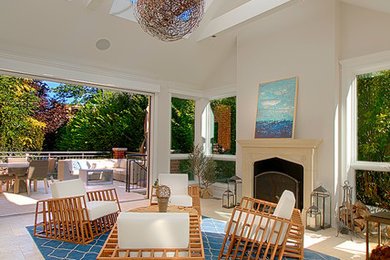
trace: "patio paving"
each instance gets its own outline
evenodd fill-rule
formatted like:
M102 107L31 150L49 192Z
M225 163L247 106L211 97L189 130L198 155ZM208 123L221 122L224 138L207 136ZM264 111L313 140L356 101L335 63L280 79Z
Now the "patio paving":
M42 200L51 198L51 192L49 187L48 192L46 195L43 184L43 181L39 181L37 187L37 192L31 191L30 196L27 196L27 193L15 194L10 192L6 192L0 193L0 216L10 216L14 215L21 214L35 213L35 208L37 200ZM111 188L116 188L117 194L122 207L122 210L126 210L127 207L137 202L143 205L147 205L148 201L145 200L145 196L139 193L135 192L130 193L125 191L125 183L116 181L114 181L112 185L92 185L86 186L87 191L104 189ZM134 191L142 192L145 189L138 189ZM5 186L3 186L3 191L5 190Z

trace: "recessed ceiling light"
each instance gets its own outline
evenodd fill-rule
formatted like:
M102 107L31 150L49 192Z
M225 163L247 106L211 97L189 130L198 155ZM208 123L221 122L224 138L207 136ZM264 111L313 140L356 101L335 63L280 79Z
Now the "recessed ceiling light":
M111 45L109 40L105 39L99 39L96 43L96 45L97 49L102 50L107 50L110 46Z

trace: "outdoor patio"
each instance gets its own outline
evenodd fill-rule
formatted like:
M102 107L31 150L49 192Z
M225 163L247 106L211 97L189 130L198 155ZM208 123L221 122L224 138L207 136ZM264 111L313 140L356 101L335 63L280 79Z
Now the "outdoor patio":
M0 195L0 238L2 242L0 246L0 259L43 259L43 258L26 228L33 225L34 221L35 204L37 200L51 197L50 191L46 195L44 191L43 182L38 182L38 191L32 192L30 197L25 194L14 194L5 192ZM365 259L365 241L363 237L359 237L340 234L337 238L335 228L330 228L316 232L305 230L305 238L304 243L306 248L341 259ZM117 191L121 206L123 212L135 208L145 206L149 204L149 200L142 195L134 192L129 193L125 192L125 187L124 183L114 181L114 185L107 185L101 186L95 185L87 186L87 190L98 190L98 189L115 187ZM229 220L232 209L221 208L221 200L215 199L201 199L202 215L213 219L225 221Z

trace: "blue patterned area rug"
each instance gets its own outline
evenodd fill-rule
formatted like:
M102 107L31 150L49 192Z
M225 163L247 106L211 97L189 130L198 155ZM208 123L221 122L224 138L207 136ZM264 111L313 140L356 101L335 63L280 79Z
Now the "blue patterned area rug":
M33 226L26 227L40 251L43 257L47 260L57 259L73 260L77 260L81 259L86 260L95 260L109 234L107 233L95 238L94 241L86 245L82 245L43 238L33 236ZM218 256L223 243L225 222L206 217L202 217L201 225L204 248L206 260L214 260L218 259ZM323 254L308 249L304 249L304 260L337 260L339 259Z

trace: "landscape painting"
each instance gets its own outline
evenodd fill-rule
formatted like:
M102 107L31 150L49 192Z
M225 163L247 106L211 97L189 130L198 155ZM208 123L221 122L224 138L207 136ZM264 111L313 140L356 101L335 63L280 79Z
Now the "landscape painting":
M256 124L255 133L255 138L294 138L295 119L296 101L298 81L298 77L290 78L259 84Z

